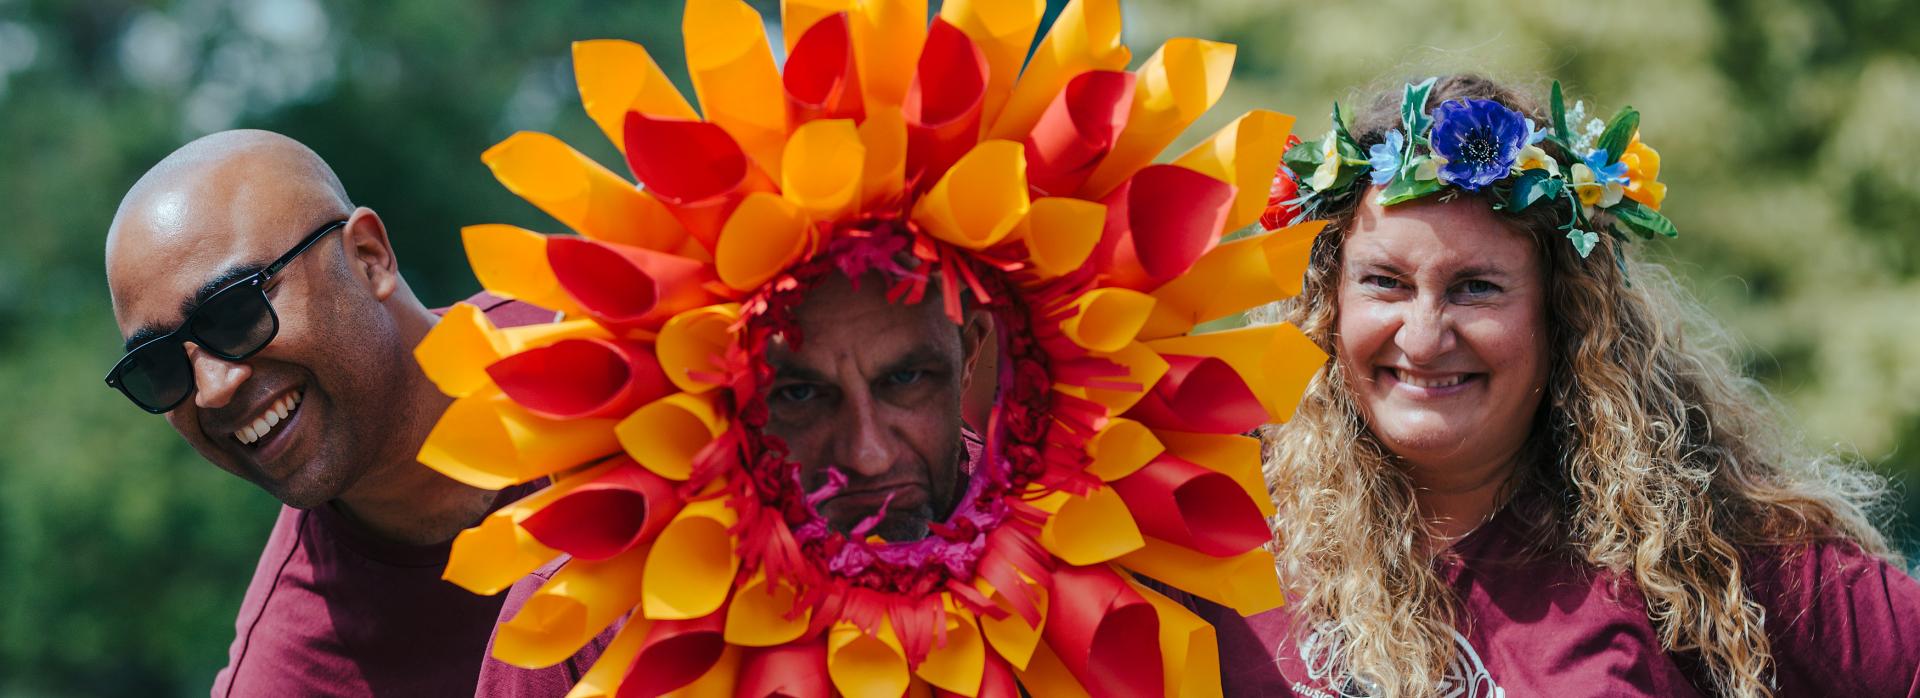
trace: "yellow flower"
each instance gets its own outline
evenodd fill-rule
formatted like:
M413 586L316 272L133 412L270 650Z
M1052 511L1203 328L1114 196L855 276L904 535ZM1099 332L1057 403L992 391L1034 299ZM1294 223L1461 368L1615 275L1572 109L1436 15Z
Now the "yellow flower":
M1516 161L1516 168L1521 171L1533 169L1543 169L1548 171L1551 175L1558 176L1560 173L1557 162L1541 148L1537 145L1527 145L1519 154Z
M1658 210L1666 194L1666 184L1656 181L1660 167L1660 156L1656 151L1642 142L1637 132L1619 160L1628 166L1629 183L1624 187L1626 196L1654 210Z
M1570 170L1570 180L1583 205L1587 208L1588 215L1592 215L1595 205L1604 208L1618 203L1624 192L1624 187L1617 183L1600 184L1591 169L1583 163L1574 163Z
M1338 133L1330 130L1322 140L1321 156L1323 160L1305 184L1317 192L1325 191L1331 188L1337 180L1342 159L1338 146Z

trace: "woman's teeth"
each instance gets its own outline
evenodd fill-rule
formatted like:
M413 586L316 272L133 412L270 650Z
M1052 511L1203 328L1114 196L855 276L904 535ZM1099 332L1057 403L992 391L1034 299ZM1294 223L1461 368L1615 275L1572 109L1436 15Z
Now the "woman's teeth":
M1450 387L1459 384L1465 380L1468 374L1451 374L1446 376L1434 378L1421 378L1410 374L1398 369L1393 369L1396 379L1414 387L1430 389Z
M260 416L248 425L234 432L233 436L242 444L251 445L263 438L278 424L287 419L298 405L303 395L300 391L296 391L281 398L274 403Z

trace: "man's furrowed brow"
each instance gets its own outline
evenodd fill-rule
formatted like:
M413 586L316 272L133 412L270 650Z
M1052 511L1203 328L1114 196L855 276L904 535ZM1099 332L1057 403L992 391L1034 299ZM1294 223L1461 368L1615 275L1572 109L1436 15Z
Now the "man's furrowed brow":
M819 383L827 382L825 375L816 370L791 361L779 359L772 359L768 362L774 370L774 379L779 380L794 380Z
M927 344L921 344L889 362L882 373L888 373L936 365L943 368L951 368L953 363L949 359L948 355L935 346Z

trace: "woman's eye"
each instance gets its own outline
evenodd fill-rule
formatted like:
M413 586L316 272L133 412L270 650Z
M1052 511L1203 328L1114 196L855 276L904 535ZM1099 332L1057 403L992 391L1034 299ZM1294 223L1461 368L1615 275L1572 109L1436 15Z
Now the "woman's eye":
M1366 275L1361 280L1362 284L1371 287L1390 290L1402 288L1400 281L1391 277L1380 275Z
M808 401L818 396L819 392L815 386L807 384L791 384L778 387L773 390L772 397L778 401L788 403L796 403Z
M1499 286L1488 281L1477 279L1472 279L1462 283L1461 290L1468 295L1475 296L1482 296L1491 294L1501 290Z

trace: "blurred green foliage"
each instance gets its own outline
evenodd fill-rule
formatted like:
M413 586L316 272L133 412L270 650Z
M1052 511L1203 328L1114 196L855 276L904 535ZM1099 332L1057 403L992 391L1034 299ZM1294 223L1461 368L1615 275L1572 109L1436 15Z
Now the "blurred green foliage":
M460 225L499 221L552 231L556 225L494 184L477 155L516 129L549 131L621 172L616 153L580 111L568 66L568 41L609 36L641 41L683 86L678 1L536 3L342 0L0 0L0 264L0 477L0 695L202 695L224 658L239 600L278 505L265 495L203 463L161 420L137 411L98 382L119 348L103 277L100 245L120 195L148 166L189 138L232 126L274 129L306 142L333 164L357 202L383 213L413 287L428 303L445 304L477 290L457 243ZM1245 109L1265 106L1301 116L1297 133L1323 132L1329 100L1351 101L1411 77L1468 68L1543 88L1555 76L1606 113L1629 102L1646 112L1645 140L1661 150L1680 240L1652 245L1747 342L1747 367L1773 387L1815 444L1850 450L1909 483L1920 479L1920 262L1920 133L1920 18L1896 0L1679 0L1308 3L1267 0L1125 0L1128 40L1141 60L1165 37L1190 34L1239 44L1238 68L1226 98L1179 145L1193 142ZM1896 529L1909 553L1920 551L1911 525ZM774 2L754 0L771 22L779 16ZM1920 502L1905 497L1908 520Z

